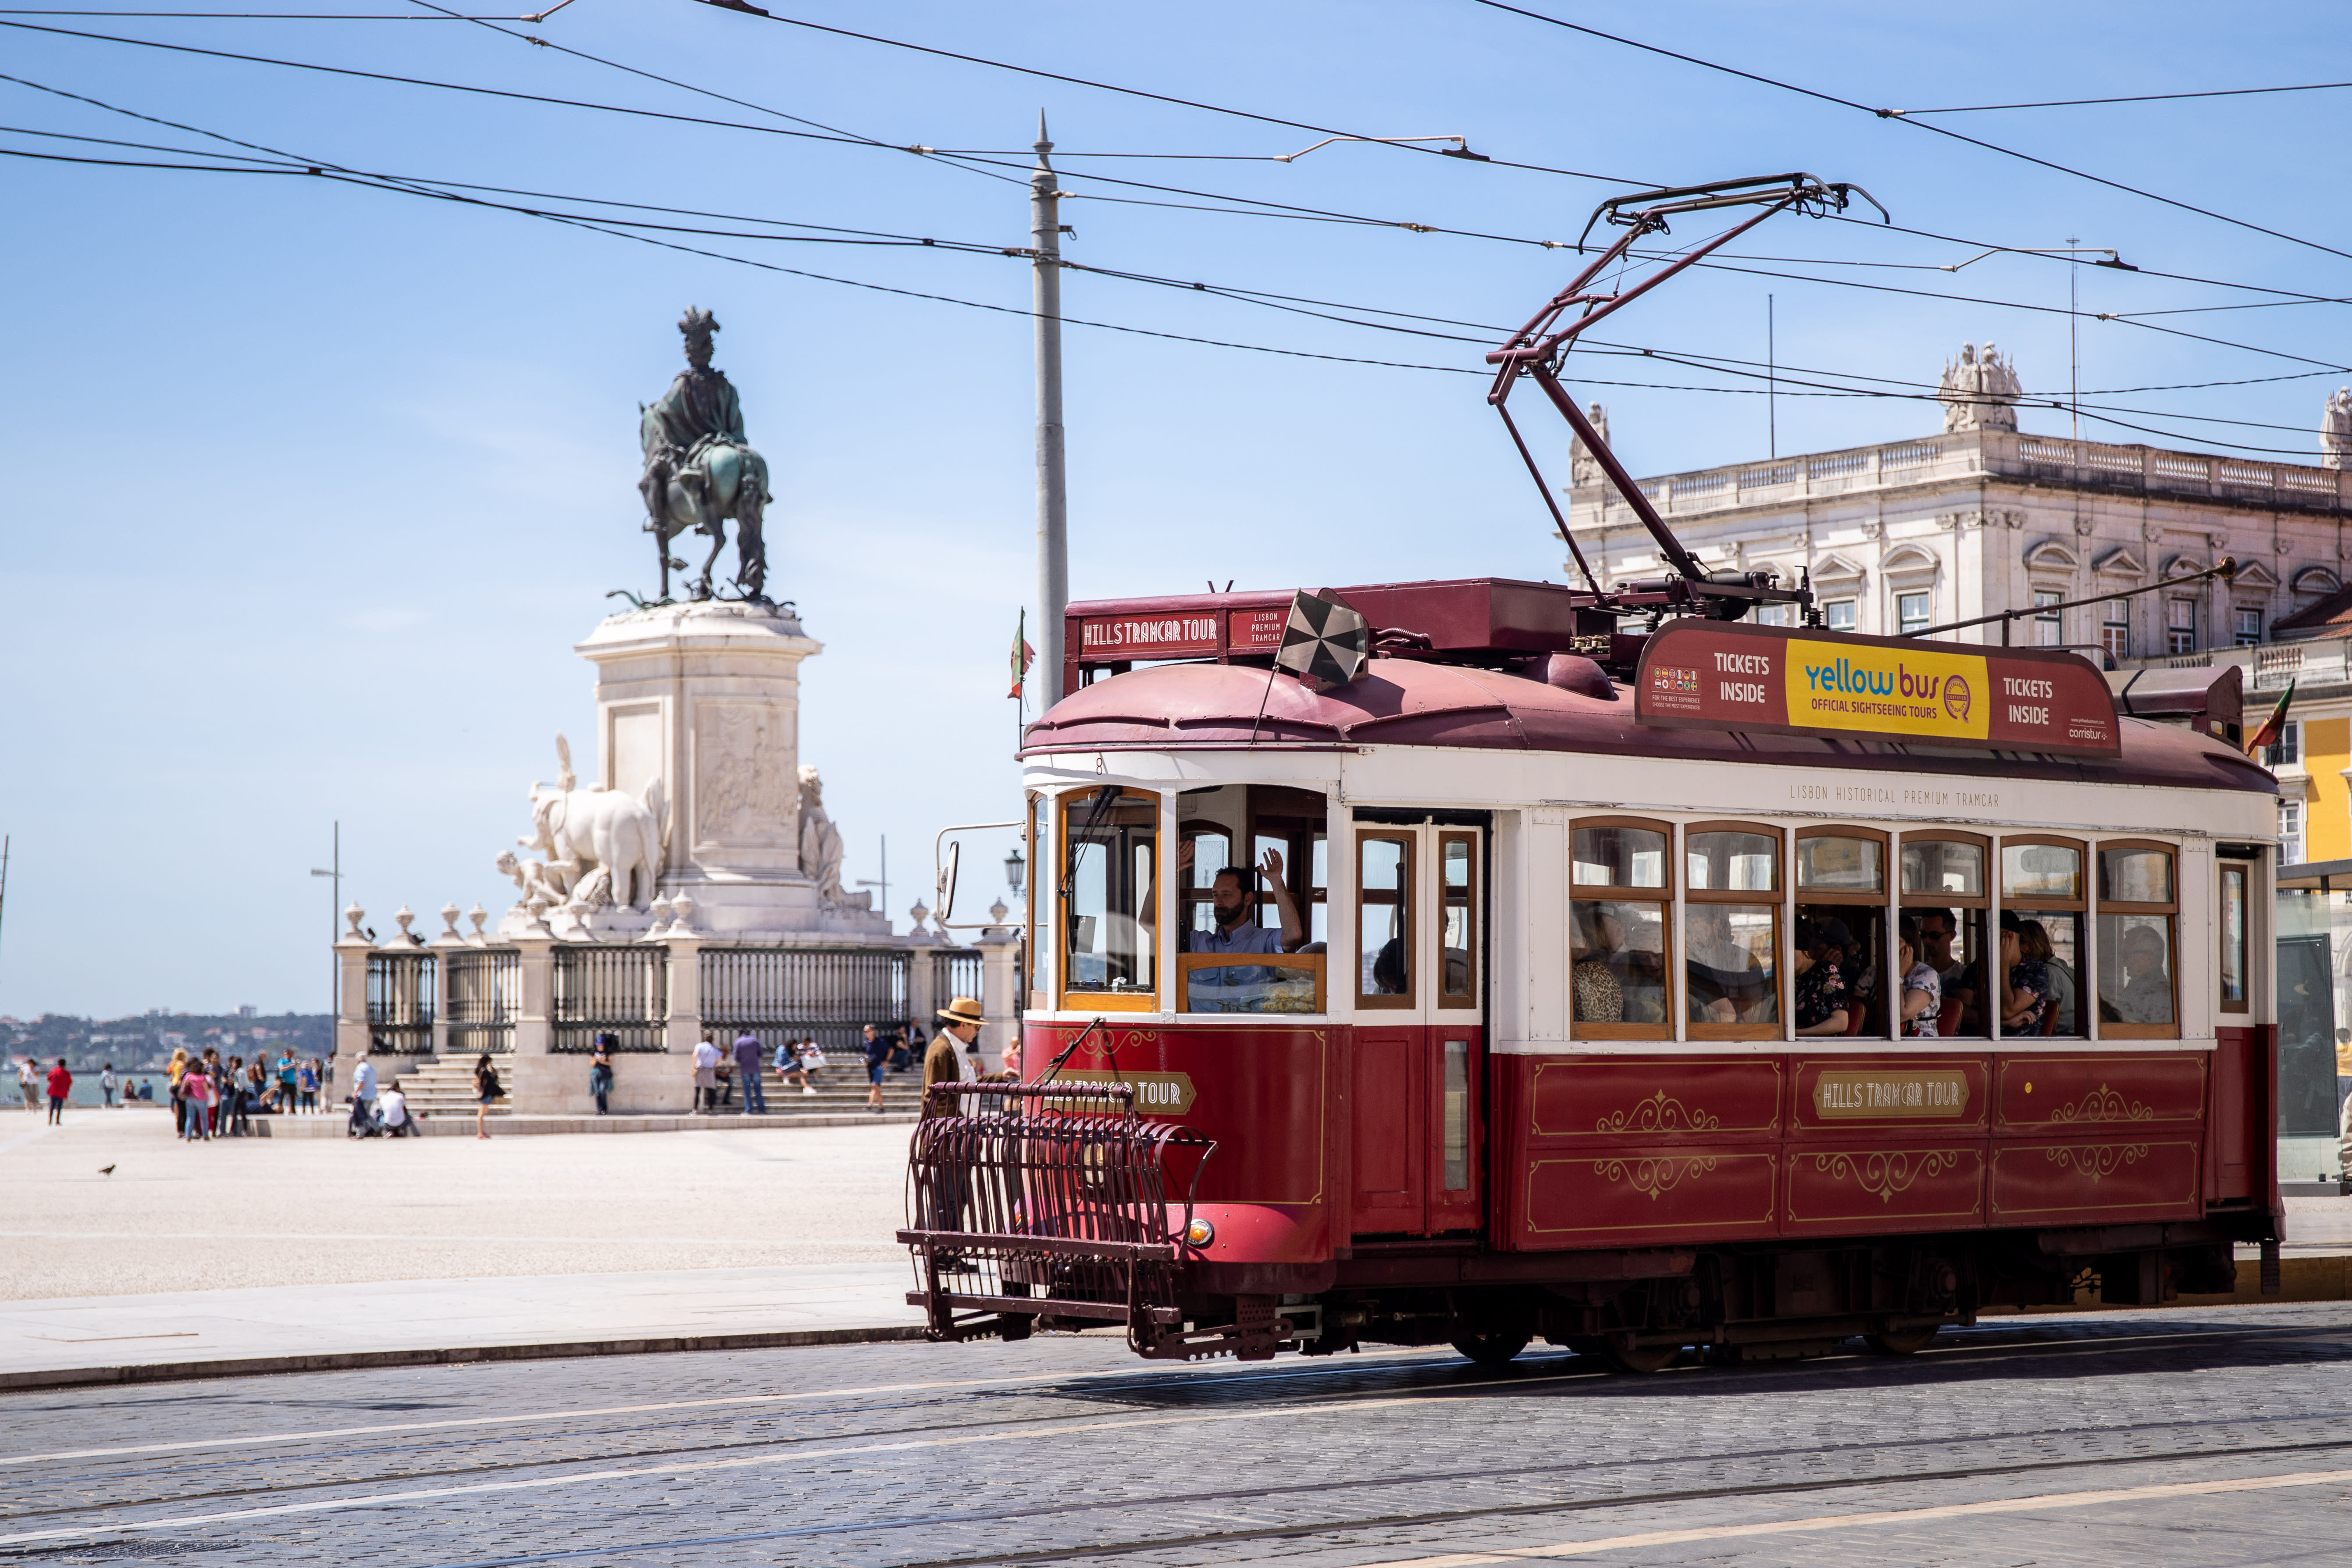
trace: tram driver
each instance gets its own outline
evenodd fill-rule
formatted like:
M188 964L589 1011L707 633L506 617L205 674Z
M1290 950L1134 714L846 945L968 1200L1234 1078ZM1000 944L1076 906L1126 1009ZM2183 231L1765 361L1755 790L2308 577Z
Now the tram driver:
M1304 945L1305 929L1295 899L1283 876L1284 858L1277 849L1267 847L1259 867L1227 866L1218 870L1213 880L1211 905L1213 923L1208 931L1187 930L1182 932L1184 951L1204 954L1293 952ZM1280 922L1279 932L1256 924L1256 878L1262 875L1273 893ZM1194 845L1188 837L1180 852L1180 870L1190 875Z

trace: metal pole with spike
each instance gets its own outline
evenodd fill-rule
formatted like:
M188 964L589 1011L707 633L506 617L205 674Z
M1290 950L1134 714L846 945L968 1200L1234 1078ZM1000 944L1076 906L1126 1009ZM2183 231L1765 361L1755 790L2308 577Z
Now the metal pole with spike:
M1036 414L1037 552L1039 626L1037 667L1043 680L1041 712L1065 696L1065 618L1067 601L1066 507L1063 414L1058 199L1057 179L1047 159L1052 147L1042 109L1034 148L1037 159L1031 184L1034 256L1033 299Z

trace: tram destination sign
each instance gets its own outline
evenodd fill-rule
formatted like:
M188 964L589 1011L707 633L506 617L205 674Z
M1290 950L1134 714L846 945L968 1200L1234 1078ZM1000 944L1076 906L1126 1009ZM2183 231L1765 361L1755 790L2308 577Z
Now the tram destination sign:
M2102 675L2080 657L2065 652L1853 636L1811 630L1686 620L1670 624L1648 638L1635 682L1635 720L1654 727L1909 739L1937 744L2008 751L2113 755L2121 748L2113 695Z

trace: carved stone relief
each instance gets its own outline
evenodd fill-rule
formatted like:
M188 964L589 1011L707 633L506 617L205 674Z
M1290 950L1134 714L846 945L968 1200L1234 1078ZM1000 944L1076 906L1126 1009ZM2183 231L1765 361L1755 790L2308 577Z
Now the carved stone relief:
M788 717L772 704L749 701L703 701L696 712L696 842L749 847L793 847L797 841L798 778Z

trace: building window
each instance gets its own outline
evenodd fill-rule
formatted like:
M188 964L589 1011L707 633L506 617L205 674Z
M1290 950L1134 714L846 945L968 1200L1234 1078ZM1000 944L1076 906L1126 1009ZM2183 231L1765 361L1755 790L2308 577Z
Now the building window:
M2283 725L2278 742L2264 748L2264 764L2273 770L2298 763L2300 760L2299 735L2299 721L2290 721Z
M1926 631L1931 624L1930 595L1927 591L1898 594L1896 601L1898 636L1913 636Z
M2194 654L2198 648L2198 602L2192 598L2171 598L2167 601L2167 652L2170 655Z
M2032 603L2036 612L2032 618L2035 646L2052 647L2060 646L2063 640L2063 613L2054 607L2062 602L2062 595L2057 590L2035 589L2032 593Z
M2262 643L2263 637L2263 613L2261 608L2241 605L2233 610L2233 640L2236 647L2253 647Z
M1822 605L1826 627L1832 631L1851 633L1858 629L1857 601L1851 599L1829 601Z
M2107 603L2103 611L2102 645L2105 653L2112 658L2119 660L2132 657L2129 600L2115 600Z
M1752 614L1755 624L1784 626L1795 624L1793 612L1796 606L1787 604L1769 604L1757 606Z
M2282 798L2278 806L2281 864L2299 864L2305 861L2304 824L2304 802Z

